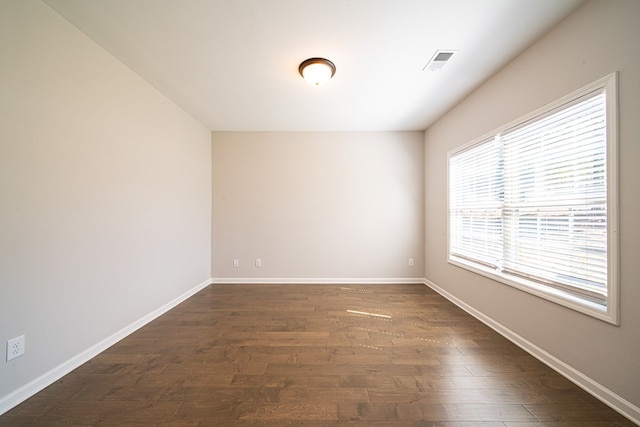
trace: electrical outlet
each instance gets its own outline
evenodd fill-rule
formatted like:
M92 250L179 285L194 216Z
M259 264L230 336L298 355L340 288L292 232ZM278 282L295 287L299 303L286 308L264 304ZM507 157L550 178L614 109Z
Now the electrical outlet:
M408 260L408 264L411 268L412 267L415 265L414 260L414 258L409 258Z
M25 336L23 335L9 340L7 341L6 362L10 361L18 357L23 355L25 352Z
M262 260L260 258L256 258L255 261L255 266L257 267L261 267L262 265Z
M239 259L234 259L233 262L233 267L235 267L235 268L239 267L240 263Z

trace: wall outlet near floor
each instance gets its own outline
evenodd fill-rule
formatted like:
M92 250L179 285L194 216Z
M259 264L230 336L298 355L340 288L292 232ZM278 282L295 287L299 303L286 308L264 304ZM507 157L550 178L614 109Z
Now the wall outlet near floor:
M411 268L412 267L415 265L414 260L414 258L409 258L408 260L408 264Z
M256 258L255 261L255 266L257 267L261 267L262 265L262 260L260 258Z
M25 352L25 336L24 335L8 340L7 342L6 361L8 362L18 357L23 355Z
M239 267L240 263L239 259L234 259L233 262L233 267L235 267L235 268Z

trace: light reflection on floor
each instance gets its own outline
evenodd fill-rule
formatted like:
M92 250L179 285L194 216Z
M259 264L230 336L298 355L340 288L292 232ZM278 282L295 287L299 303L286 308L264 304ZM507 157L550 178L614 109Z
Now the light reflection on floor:
M352 306L352 309L345 309L346 312L355 317L360 317L396 323L401 326L404 325L418 326L424 329L424 325L410 321L405 322L395 316L387 310L358 306ZM403 340L411 341L414 340L433 346L457 347L455 339L447 340L428 338L406 333L400 334L383 330L355 326L353 329L363 331L372 334L379 334L397 338ZM372 294L374 293L371 289L362 289L355 287L340 287L339 289L343 291ZM358 346L363 347L382 350L384 348L378 346L363 344L357 344ZM374 299L367 299L357 298L362 302L379 303ZM376 313L372 311L384 311L389 314ZM389 302L387 299L384 306L388 306ZM413 313L405 312L400 314L415 314ZM406 304L406 301L402 303Z

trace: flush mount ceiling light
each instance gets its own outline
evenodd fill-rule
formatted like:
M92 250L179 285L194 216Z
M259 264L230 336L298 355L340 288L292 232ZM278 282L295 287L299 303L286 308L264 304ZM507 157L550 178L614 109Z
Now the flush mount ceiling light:
M304 79L312 86L319 86L325 83L333 77L336 71L335 65L329 60L322 58L311 58L302 62L299 67L299 72Z

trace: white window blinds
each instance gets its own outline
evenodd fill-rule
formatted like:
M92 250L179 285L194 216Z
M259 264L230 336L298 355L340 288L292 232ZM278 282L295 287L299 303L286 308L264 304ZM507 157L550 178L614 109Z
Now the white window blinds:
M450 158L449 168L450 204L450 253L492 267L497 267L501 262L503 251L503 223L502 212L503 208L504 176L501 143L497 140L489 140Z
M554 301L557 295L566 295L570 301L582 301L589 310L599 307L596 312L607 313L600 318L614 321L618 311L610 307L609 294L613 288L617 296L616 275L612 275L611 266L618 262L611 258L611 220L610 211L613 207L610 177L615 176L609 169L616 166L608 157L616 153L614 133L608 131L615 103L608 103L608 89L616 87L614 74L536 114L514 126L504 128L494 136L449 154L449 260L520 288L530 289L535 294L549 294Z
M606 96L601 91L534 122L503 134L504 154L504 270L509 273L520 274L532 279L563 287L569 292L578 293L605 305L607 286L607 248L606 121Z

